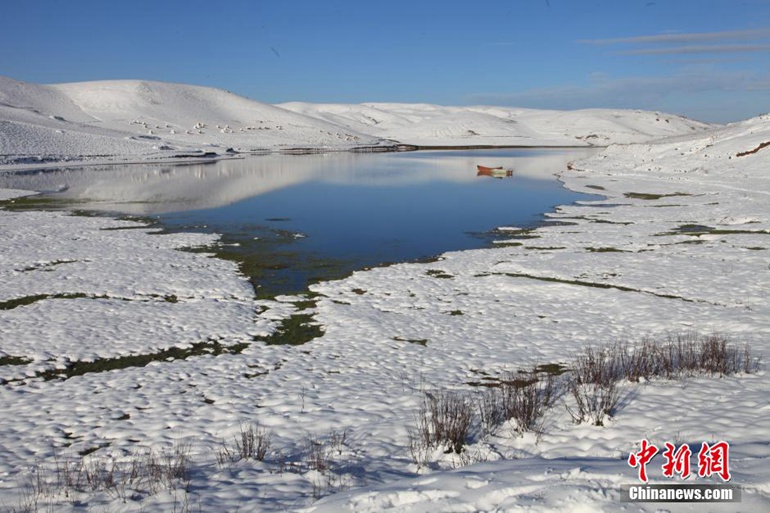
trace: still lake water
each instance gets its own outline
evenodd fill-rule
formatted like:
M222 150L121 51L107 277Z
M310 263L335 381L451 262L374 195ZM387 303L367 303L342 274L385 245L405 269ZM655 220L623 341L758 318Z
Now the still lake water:
M553 175L564 170L567 162L590 155L594 150L495 149L366 154L340 153L295 156L271 155L188 165L153 165L107 166L0 174L0 186L43 191L74 209L150 217L171 231L205 231L223 234L223 256L239 260L261 295L300 292L313 280L340 278L357 269L389 263L426 259L448 251L487 247L502 235L493 231L500 226L534 227L543 220L543 214L558 205L594 197L565 190ZM499 179L476 175L476 164L514 168L514 177Z

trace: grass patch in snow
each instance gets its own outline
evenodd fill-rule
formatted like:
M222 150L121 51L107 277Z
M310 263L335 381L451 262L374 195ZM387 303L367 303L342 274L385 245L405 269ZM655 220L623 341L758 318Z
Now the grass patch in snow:
M401 342L408 342L408 343L420 345L424 347L427 347L428 341L428 339L409 339L398 336L394 337L393 336L393 340Z
M703 300L695 300L686 298L679 296L648 291L625 286L579 280L551 277L547 277L531 275L520 273L478 273L474 277L501 276L506 276L514 278L524 278L547 282L604 289L613 289L628 292L634 292L648 294L658 297L668 299L675 299L687 302L706 302Z
M33 304L39 301L50 299L78 299L90 297L97 298L97 296L92 296L82 293L60 293L58 294L41 294L21 297L3 301L0 301L0 310L8 310L23 306Z
M397 342L408 342L411 344L416 344L419 346L428 347L428 338L405 338L397 336L392 338Z
M77 260L66 259L64 260L57 260L49 262L44 262L36 263L27 267L17 270L20 272L45 271L54 271L52 268L60 265L77 262Z
M612 247L597 247L599 248L591 247L587 247L586 250L590 252L602 253L615 252L620 252L618 253L627 252L631 252L629 251L620 249Z
M324 330L322 326L315 322L312 314L294 314L282 320L279 327L272 333L266 336L256 336L255 340L264 342L269 345L302 345L316 338L323 336Z
M240 273L247 277L253 288L257 299L272 299L280 295L307 294L309 285L322 281L338 280L348 277L353 271L345 261L313 257L289 249L297 240L294 233L282 230L269 229L269 234L256 240L248 234L223 234L220 243L188 250L194 252L209 253L218 258L237 263Z
M682 234L694 236L707 235L766 235L770 234L770 230L756 230L734 229L725 229L715 228L710 226L691 223L681 225L669 232L665 232L655 235L658 236L667 236L680 235Z
M426 275L436 278L443 279L449 279L454 278L454 276L442 270L436 269L430 269L426 271Z
M114 358L105 358L92 361L81 361L67 362L65 369L52 369L39 372L35 375L45 380L64 379L91 373L105 372L135 367L143 367L153 362L159 362L185 359L196 356L208 355L217 356L224 354L239 354L248 346L247 342L233 345L224 345L216 341L194 343L188 348L173 347L154 353L122 356Z
M627 193L623 193L625 197L630 199L657 200L666 197L691 196L691 194L678 192L667 194L641 193L632 192Z
M529 250L546 251L555 251L562 250L566 249L566 247L560 246L527 246L523 249Z
M538 365L534 368L533 372L537 374L540 373L549 375L554 376L559 376L565 373L569 370L565 364L561 363L552 363L548 364L542 364Z
M4 356L0 356L0 366L12 366L25 365L31 363L33 360L23 357L16 356L10 355L6 355Z
M759 151L766 147L770 146L770 141L761 143L756 147L750 150L744 151L745 152L740 152L736 154L736 157L742 157L757 153Z
M611 220L586 216L574 216L569 219L581 220L592 223L599 224L603 224L622 225L626 226L635 224L631 222L613 221ZM608 214L610 213L603 212L599 214Z
M50 196L38 194L32 194L32 195L14 198L2 201L0 201L0 207L10 211L37 210L62 210L75 203L69 200L64 200Z

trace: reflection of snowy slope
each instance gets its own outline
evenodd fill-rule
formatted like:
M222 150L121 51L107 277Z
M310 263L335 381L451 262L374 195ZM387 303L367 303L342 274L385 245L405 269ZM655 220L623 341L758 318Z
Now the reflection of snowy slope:
M19 189L39 191L60 191L56 197L64 199L89 201L88 208L137 214L148 214L216 207L229 204L239 200L309 180L323 172L323 159L313 155L291 159L292 165L288 168L286 159L268 155L253 159L219 161L206 164L174 165L159 165L139 164L127 167L89 167L20 174L0 174L0 186Z
M341 152L328 155L315 154L296 156L264 155L255 158L222 160L205 164L176 165L138 164L131 166L86 167L57 170L0 173L0 187L56 193L58 198L90 202L88 208L139 214L152 214L223 206L243 199L311 180L344 184L364 184L370 186L386 186L445 181L464 182L476 180L475 166L478 159L471 157L434 160L424 153L375 154ZM566 158L578 158L593 150L576 149L570 153L571 157L552 152L529 159L525 156L506 159L505 163L515 167L517 175L547 178L562 169Z

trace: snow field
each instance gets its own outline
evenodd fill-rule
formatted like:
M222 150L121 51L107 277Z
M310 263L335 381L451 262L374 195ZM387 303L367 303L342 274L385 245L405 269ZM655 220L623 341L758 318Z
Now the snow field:
M0 311L0 354L28 359L30 363L2 366L0 397L0 418L0 507L16 507L34 471L93 450L89 458L122 461L137 453L190 443L190 484L123 501L104 490L88 493L55 491L40 497L40 505L53 502L56 510L168 511L187 506L205 511L523 511L659 511L660 504L619 504L619 487L637 480L626 459L644 437L657 444L730 441L733 483L743 487L743 502L737 505L665 504L667 511L759 511L770 508L768 381L764 362L757 374L624 384L619 408L604 426L575 425L561 402L546 413L542 436L516 434L509 424L484 438L474 431L465 460L437 451L427 468L417 468L408 452L409 429L426 391L451 390L476 396L481 391L467 383L544 364L566 363L584 347L679 333L720 333L769 361L770 219L766 149L738 157L770 140L770 120L766 117L658 143L611 147L595 157L574 164L560 176L569 188L605 195L608 199L557 208L546 225L520 239L509 229L499 248L446 254L435 263L398 265L357 272L343 280L313 285L315 306L299 311L297 296L257 301L234 264L178 249L215 243L212 236L158 234L136 222L53 213L0 211L0 301L9 308ZM212 340L231 346L248 343L238 354L205 355L49 381L32 377L36 372L76 361L145 353ZM247 424L257 424L270 432L272 447L264 461L217 462L218 450ZM312 313L325 335L301 346L269 346L252 338L272 331L280 320L297 313ZM310 467L312 447L325 449L330 471ZM649 470L655 482L664 482L658 466ZM11 301L37 297L27 305Z

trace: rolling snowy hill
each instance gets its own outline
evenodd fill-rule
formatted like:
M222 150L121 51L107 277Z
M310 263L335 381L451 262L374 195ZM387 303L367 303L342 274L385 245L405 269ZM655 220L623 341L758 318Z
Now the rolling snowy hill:
M398 144L435 147L489 146L604 146L615 143L645 142L666 136L686 134L707 129L708 125L677 116L653 112L612 110L544 111L494 107L447 107L424 104L365 104L355 105L292 103L272 105L245 98L220 89L189 85L133 80L88 82L51 85L36 85L0 76L0 165L17 167L64 161L127 161L166 159L232 152L258 153L271 151L376 149L393 148Z
M645 142L666 136L684 134L705 129L710 126L686 118L656 112L598 109L567 111L533 110L498 107L448 107L425 104L401 104L373 103L360 105L289 103L279 106L310 116L319 117L346 127L406 144L421 146L603 146L614 144Z

